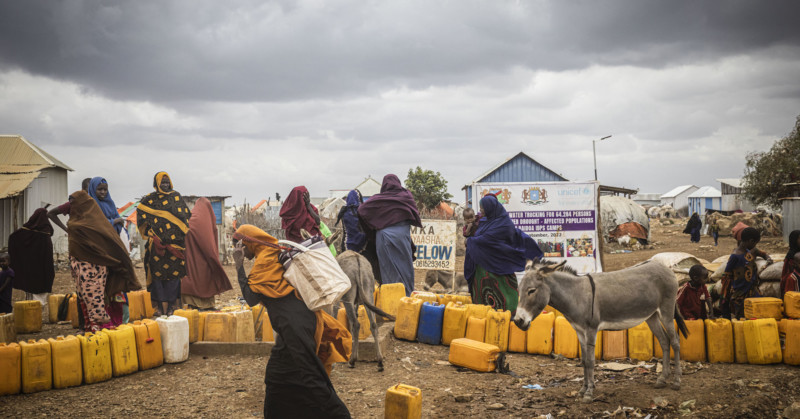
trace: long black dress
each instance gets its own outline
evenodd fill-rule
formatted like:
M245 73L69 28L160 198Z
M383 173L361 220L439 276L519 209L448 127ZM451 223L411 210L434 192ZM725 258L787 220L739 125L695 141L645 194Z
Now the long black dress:
M271 324L276 333L276 341L267 364L265 376L266 391L264 405L264 418L351 418L350 413L336 393L323 365L316 352L315 334L317 321L316 316L305 304L292 293L282 298L271 298L253 292L247 284L247 276L242 266L237 272L238 279L244 298L251 306L260 302L266 307Z

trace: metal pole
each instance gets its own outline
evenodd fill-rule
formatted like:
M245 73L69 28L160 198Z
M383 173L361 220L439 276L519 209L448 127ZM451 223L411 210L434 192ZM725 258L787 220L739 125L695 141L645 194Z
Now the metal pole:
M596 157L596 140L593 140L593 149L594 169L594 179L596 182L598 178L597 176Z

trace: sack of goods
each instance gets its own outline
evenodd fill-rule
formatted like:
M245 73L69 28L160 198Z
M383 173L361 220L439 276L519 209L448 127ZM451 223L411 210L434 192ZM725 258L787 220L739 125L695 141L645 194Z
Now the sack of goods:
M330 305L341 298L350 288L350 280L339 266L336 260L324 242L320 240L315 241L313 238L300 244L284 240L278 242L282 245L290 247L294 250L283 252L280 259L285 268L284 278L296 289L309 309L315 311Z

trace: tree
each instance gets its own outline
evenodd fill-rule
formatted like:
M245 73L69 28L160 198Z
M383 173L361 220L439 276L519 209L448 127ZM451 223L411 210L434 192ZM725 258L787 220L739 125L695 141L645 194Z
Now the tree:
M756 205L764 205L776 209L781 205L780 198L788 194L788 188L782 184L800 182L800 135L800 116L798 116L794 128L790 134L774 143L770 150L766 152L755 152L747 154L746 165L742 185L745 197Z
M417 165L416 169L409 169L405 183L407 189L411 192L418 204L427 209L432 209L439 205L440 201L447 200L453 196L447 192L447 181L443 178L439 172L434 172L431 170L424 170Z

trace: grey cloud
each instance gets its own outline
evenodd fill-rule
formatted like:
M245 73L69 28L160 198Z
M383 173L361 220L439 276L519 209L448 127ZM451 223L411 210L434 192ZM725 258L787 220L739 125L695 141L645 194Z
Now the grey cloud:
M800 34L795 28L800 4L789 1L761 2L750 1L716 2L707 1L525 2L408 2L264 3L256 1L218 2L179 1L175 2L140 1L134 2L78 1L43 2L19 0L0 3L0 65L63 80L71 80L108 97L167 102L194 101L288 101L315 98L348 98L402 86L417 89L438 85L465 84L489 74L512 74L515 67L550 70L580 69L593 65L629 65L658 68L690 62L706 61L776 45L797 45Z

